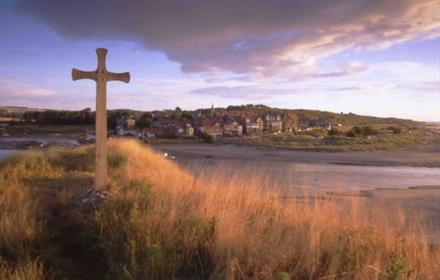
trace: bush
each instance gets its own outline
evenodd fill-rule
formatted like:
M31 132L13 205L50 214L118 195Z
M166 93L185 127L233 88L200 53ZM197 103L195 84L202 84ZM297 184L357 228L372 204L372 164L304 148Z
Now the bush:
M354 137L367 136L374 135L378 134L377 130L373 129L371 126L366 126L362 127L354 126L351 130L347 131L346 136L350 137Z
M328 135L331 136L336 136L341 135L341 131L335 128L331 128L328 132Z
M304 135L311 136L316 138L325 136L328 133L326 129L320 128L317 128L309 130L298 132L297 131L297 135Z
M362 128L357 126L355 126L352 128L352 132L353 131L355 135L361 135L362 133Z
M361 128L361 133L363 136L367 136L374 135L378 134L377 130L374 129L370 126L365 126Z
M387 128L387 129L392 131L394 134L398 134L401 133L401 128L399 127L391 126Z
M353 129L352 129L348 131L347 130L346 135L348 137L356 137L357 135Z

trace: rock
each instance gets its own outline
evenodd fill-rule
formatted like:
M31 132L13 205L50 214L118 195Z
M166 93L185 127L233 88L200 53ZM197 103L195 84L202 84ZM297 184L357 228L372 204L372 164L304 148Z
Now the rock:
M84 195L80 197L75 200L75 207L81 207L85 205L90 205L99 203L107 200L108 198L108 193L104 191L97 191L93 190L88 192Z

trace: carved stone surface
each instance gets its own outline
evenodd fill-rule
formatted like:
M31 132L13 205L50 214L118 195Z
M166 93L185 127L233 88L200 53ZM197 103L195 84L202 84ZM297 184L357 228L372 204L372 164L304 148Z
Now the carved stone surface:
M95 126L96 134L96 163L95 186L97 190L101 190L105 187L107 178L107 150L106 146L107 134L107 121L106 98L106 82L111 81L122 81L128 83L130 79L130 75L129 72L121 73L116 73L108 72L106 68L106 59L107 49L103 48L98 48L96 51L98 58L98 65L96 71L83 71L75 69L72 69L72 79L75 81L81 79L90 79L95 81L97 85L96 98L96 128Z

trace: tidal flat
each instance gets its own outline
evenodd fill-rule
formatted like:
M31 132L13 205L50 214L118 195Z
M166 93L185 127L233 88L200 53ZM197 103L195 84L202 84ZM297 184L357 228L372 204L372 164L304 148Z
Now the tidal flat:
M426 230L428 239L434 243L440 243L440 155L435 146L427 146L412 150L353 152L316 152L261 149L251 147L230 145L186 144L163 144L154 146L155 149L174 157L179 165L193 174L197 177L214 177L228 182L234 180L238 177L254 182L262 188L276 190L286 199L302 197L306 200L310 197L324 199L342 199L361 198L374 206L378 205L401 209L412 222L419 221L420 225Z

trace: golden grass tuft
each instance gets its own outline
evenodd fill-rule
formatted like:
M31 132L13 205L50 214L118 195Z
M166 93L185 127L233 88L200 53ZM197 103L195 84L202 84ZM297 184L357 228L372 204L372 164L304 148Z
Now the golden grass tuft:
M244 178L238 173L225 180L221 171L209 177L195 177L151 149L135 141L111 140L109 144L109 200L104 203L79 209L72 207L75 198L93 185L93 146L88 146L71 149L55 149L23 155L0 167L0 252L3 259L0 275L19 273L34 273L48 276L53 274L60 278L74 279L93 274L94 278L125 279L378 279L435 279L440 273L440 251L438 246L430 246L420 233L407 225L404 215L400 212L382 208L372 208L360 199L344 199L338 198L323 200L310 196L286 199L274 191L264 190L261 186L265 179L263 173L252 179Z

